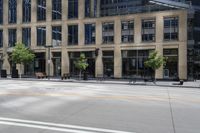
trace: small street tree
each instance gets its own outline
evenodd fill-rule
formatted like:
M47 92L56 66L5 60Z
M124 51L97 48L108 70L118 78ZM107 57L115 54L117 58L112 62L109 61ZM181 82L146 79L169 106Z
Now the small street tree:
M159 56L157 51L152 51L154 52L151 52L148 58L144 63L145 67L150 68L153 72L154 76L153 74L154 82L156 81L155 78L155 70L159 69L162 65L165 66L166 64L167 58L160 55Z
M28 48L27 49L23 43L16 43L16 44L13 50L11 55L12 59L13 62L20 65L19 72L19 76L21 79L21 74L22 74L21 70L22 64L23 64L33 61L33 60L35 57L35 56Z
M74 62L76 68L79 69L79 79L81 79L81 76L83 70L84 72L89 65L87 62L87 59L85 58L85 54L81 53L79 59Z

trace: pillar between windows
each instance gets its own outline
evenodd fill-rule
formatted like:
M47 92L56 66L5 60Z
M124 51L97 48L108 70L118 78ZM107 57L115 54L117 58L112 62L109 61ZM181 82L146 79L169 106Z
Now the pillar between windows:
M80 19L84 19L85 9L85 0L78 0L78 18Z

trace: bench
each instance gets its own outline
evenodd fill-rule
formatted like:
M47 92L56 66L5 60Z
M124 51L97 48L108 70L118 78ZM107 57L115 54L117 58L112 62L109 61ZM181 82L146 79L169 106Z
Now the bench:
M47 76L45 72L36 72L35 75L38 79L45 78L47 78Z
M70 74L66 73L64 73L61 77L62 80L66 79L70 79Z
M98 81L102 81L106 79L104 77L103 74L97 74L96 78Z
M173 85L183 85L184 81L182 80L180 80L179 83L173 83Z

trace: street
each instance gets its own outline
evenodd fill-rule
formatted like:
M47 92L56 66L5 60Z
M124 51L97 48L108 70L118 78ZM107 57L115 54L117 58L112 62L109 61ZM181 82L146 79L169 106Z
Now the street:
M107 84L62 82L36 81L4 80L0 80L0 133L70 133L200 133L200 89L196 88L165 87L138 85L133 85Z

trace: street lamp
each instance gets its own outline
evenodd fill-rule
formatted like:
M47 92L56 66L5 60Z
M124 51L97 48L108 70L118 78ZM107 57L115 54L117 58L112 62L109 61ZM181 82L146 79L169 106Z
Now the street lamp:
M47 60L48 66L48 80L50 80L50 65L51 61L50 54L50 48L54 46L51 45L47 45L44 47L48 49L48 62Z

